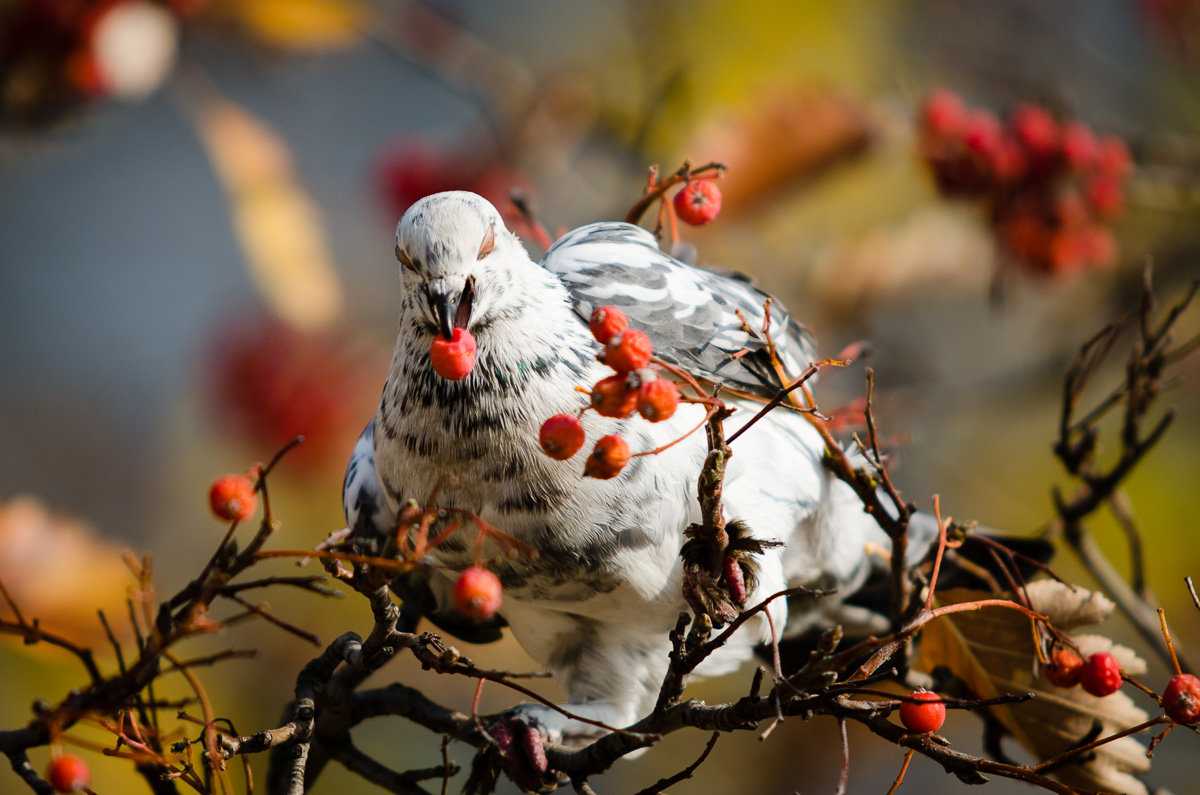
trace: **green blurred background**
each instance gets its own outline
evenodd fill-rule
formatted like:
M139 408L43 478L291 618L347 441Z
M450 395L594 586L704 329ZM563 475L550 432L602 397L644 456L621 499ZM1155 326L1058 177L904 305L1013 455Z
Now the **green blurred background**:
M1165 302L1199 276L1200 4L1186 0L734 2L352 2L348 0L196 0L137 3L5 0L0 155L0 468L0 577L28 613L97 644L95 607L120 617L128 583L117 550L150 551L162 594L183 586L223 533L203 503L209 480L267 458L296 432L311 438L273 482L280 546L308 547L341 526L340 468L379 395L396 316L393 225L406 204L432 190L470 187L500 202L513 184L529 191L550 231L619 216L640 193L649 166L726 161L725 210L712 226L682 231L701 263L748 271L814 329L827 356L858 339L872 342L881 433L897 442L894 474L905 494L926 508L935 492L952 515L1027 534L1051 518L1050 486L1063 480L1051 453L1062 375L1084 338L1133 304L1147 262ZM1032 275L1003 262L980 209L940 199L918 154L914 119L925 93L940 86L1000 112L1029 100L1126 140L1134 157L1115 265L1063 279ZM1195 358L1181 362L1166 401L1181 410L1174 429L1128 483L1128 494L1146 533L1148 574L1183 646L1200 657L1200 619L1181 582L1200 573L1195 534L1200 378ZM724 737L698 776L672 792L832 792L839 772L835 724L789 720L761 745L752 734ZM273 725L311 648L261 623L197 642L194 650L258 647L263 656L202 672L219 709L244 733ZM60 653L0 642L0 728L21 726L35 697L57 700L83 673ZM681 733L595 782L599 792L634 791L687 764L705 739ZM267 595L273 610L329 638L366 627L366 606L282 593ZM435 764L440 741L395 719L360 728L362 746L397 768ZM851 727L851 792L884 792L900 766L901 752ZM1183 793L1194 789L1194 737L1177 733L1158 752L1151 781ZM469 706L473 685L424 675L406 663L385 671L460 709ZM81 52L76 22L96 38L103 13L136 7L107 53ZM821 405L834 408L863 392L862 364L825 377ZM963 785L917 758L905 788L957 792ZM92 755L98 793L133 786L121 766ZM947 726L957 747L978 750L980 724L959 712ZM749 671L693 689L706 700L740 696ZM516 647L471 651L494 666L533 667ZM1120 568L1127 558L1117 527L1099 521L1093 528ZM331 768L315 792L358 786ZM1104 630L1137 646L1130 628L1114 618ZM1059 571L1090 584L1067 553ZM489 688L485 708L513 701ZM1194 310L1179 336L1200 331ZM0 791L16 791L16 777L3 774ZM997 780L993 793L1025 790Z

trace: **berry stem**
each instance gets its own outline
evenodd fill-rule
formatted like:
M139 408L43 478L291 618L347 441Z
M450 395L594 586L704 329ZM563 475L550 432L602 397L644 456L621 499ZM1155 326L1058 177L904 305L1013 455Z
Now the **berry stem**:
M691 168L690 161L685 161L678 171L658 182L654 178L658 172L655 168L652 174L651 182L642 198L633 204L625 215L624 221L633 224L639 223L646 210L656 201L661 199L670 188L693 177L711 172L711 176L718 177L724 173L726 166L722 163L714 161L695 169Z
M1165 617L1165 610L1160 607L1157 610L1163 636L1174 667L1177 674L1181 674L1182 670L1168 629Z
M940 568L947 545L946 521L942 517L940 510L940 495L934 494L932 499L934 512L938 525L938 545L928 589L925 606L926 612L931 611L934 594L940 572Z
M893 795L898 789L903 781L908 768L916 750L910 747L905 756L903 762L897 777L885 795Z

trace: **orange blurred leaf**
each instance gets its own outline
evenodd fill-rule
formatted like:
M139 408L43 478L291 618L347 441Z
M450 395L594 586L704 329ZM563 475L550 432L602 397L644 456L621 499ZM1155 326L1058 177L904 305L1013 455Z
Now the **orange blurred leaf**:
M82 521L52 512L30 496L0 501L0 579L27 621L38 620L42 626L85 646L104 643L105 635L96 614L103 608L115 632L125 626L125 599L132 582L128 571L121 559L121 547L98 536L94 530ZM0 606L6 618L12 618L6 606Z

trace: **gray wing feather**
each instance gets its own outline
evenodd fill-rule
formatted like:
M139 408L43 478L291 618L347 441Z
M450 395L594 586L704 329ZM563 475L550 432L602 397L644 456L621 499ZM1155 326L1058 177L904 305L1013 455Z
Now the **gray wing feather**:
M745 333L738 311L755 332L762 327L767 294L749 285L746 280L688 266L663 252L650 232L627 223L605 222L583 226L564 235L547 252L541 264L560 278L571 295L576 314L586 321L597 306L614 304L628 315L632 326L645 330L653 339L656 355L702 379L723 384L738 391L772 397L778 390L778 379L771 366L765 339ZM785 306L772 298L770 332L780 359L788 374L796 376L815 359L815 344L810 330L790 318Z

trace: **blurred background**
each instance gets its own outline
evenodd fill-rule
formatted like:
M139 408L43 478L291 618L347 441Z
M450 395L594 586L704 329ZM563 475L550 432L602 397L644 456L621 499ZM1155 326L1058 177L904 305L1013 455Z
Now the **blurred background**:
M708 227L683 227L679 251L701 264L746 271L816 331L824 356L868 339L881 433L894 444L894 474L904 494L926 508L935 492L949 514L1032 534L1052 516L1051 485L1065 483L1052 454L1063 373L1086 337L1134 305L1148 263L1161 300L1177 300L1200 274L1200 2L1188 0L734 2L709 0L565 4L548 0L421 2L349 0L3 0L0 14L0 577L26 614L100 648L97 606L122 625L130 580L119 551L150 552L162 594L184 585L225 529L207 513L204 493L213 477L263 461L299 432L309 440L283 462L272 485L281 546L308 547L341 526L340 470L384 380L397 308L393 226L408 203L435 190L471 188L509 212L508 190L524 189L551 235L589 221L620 218L641 193L649 167L725 162L723 213ZM1200 573L1195 543L1200 376L1196 358L1179 362L1166 401L1181 410L1172 430L1126 485L1146 538L1147 573L1182 645L1200 657L1200 619L1181 582ZM764 745L751 735L723 738L698 778L672 791L827 792L839 774L835 723L786 721ZM197 644L197 648L259 647L262 656L203 672L218 709L245 734L273 724L312 648L260 622ZM22 726L35 696L58 700L83 674L63 653L0 642L0 728ZM704 737L680 734L595 782L599 792L634 791L684 766L702 750ZM399 769L435 764L440 740L392 718L359 729L362 747ZM367 626L364 605L269 593L271 608L329 639ZM851 792L885 791L900 766L901 752L851 727ZM1150 782L1182 792L1194 786L1194 737L1178 733L1159 749ZM387 671L457 709L470 706L472 683L439 680L405 664ZM832 410L864 392L863 362L824 377L819 399ZM956 792L964 786L919 758L908 774L909 788ZM132 784L123 766L93 757L97 792L125 791ZM947 730L959 748L979 750L981 727L975 717L953 712ZM517 647L469 651L494 667L533 668ZM693 688L708 701L741 695L747 672ZM1068 164L1039 167L1037 145L1047 119ZM1093 526L1118 568L1127 569L1126 545L1114 523ZM331 767L315 792L357 785ZM1090 585L1074 558L1061 555L1059 572ZM1137 646L1131 628L1114 618L1103 631ZM514 701L497 689L484 692L488 710ZM1181 340L1200 331L1195 310L1182 319ZM1115 386L1124 353L1099 380ZM1156 660L1146 681L1166 681Z

